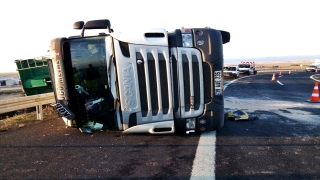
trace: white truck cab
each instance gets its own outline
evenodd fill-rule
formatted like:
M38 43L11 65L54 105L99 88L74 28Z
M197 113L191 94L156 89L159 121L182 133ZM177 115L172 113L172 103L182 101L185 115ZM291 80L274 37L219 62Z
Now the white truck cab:
M179 132L199 132L216 130L222 127L224 123L223 69L223 44L229 42L230 36L229 32L206 28L177 29L172 32L168 32L163 28L153 28L141 31L135 30L133 34L120 33L112 31L109 19L74 22L74 29L80 29L82 33L78 36L56 38L51 41L51 60L47 63L50 71L56 102L54 106L68 127L76 127L82 131L89 132L97 127L112 130L122 131L124 133L142 133L161 134ZM97 35L89 36L84 35L86 29L97 29L103 31Z
M255 62L246 62L242 61L238 66L239 66L239 72L242 74L252 75L255 74L253 75L257 74L257 70L258 71L255 67Z
M320 70L320 64L313 64L309 65L306 69L306 71L311 72L317 72L315 71L319 72Z
M224 66L224 77L227 78L231 78L235 79L239 78L239 66L237 65L233 65L235 66Z

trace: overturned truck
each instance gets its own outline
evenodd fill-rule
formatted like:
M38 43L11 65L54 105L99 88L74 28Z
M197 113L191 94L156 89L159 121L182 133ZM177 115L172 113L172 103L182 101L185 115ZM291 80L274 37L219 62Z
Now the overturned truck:
M116 130L126 133L144 133L159 134L179 132L199 132L216 130L224 125L223 69L223 50L222 45L230 40L229 32L206 28L177 29L169 33L165 29L155 28L144 31L127 34L114 32L108 19L103 20L94 20L84 23L83 21L75 22L73 27L82 31L79 36L56 38L51 41L51 59L49 65L56 102L54 106L59 112L68 127L75 127L85 131L98 128ZM87 29L99 29L99 34L92 36L84 36Z

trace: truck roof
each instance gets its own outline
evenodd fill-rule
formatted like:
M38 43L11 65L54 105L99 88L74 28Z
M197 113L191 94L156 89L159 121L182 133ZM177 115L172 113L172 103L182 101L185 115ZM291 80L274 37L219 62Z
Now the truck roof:
M239 65L230 65L228 66L223 66L226 67L237 67Z
M255 64L255 62L254 61L248 62L250 61L246 62L248 61L241 61L240 65L241 64Z

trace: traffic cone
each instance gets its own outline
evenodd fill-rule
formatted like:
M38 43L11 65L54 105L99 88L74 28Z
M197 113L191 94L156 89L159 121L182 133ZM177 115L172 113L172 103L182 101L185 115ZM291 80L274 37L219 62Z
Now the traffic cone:
M291 75L291 70L289 70L289 75Z
M279 73L279 76L282 76L281 70Z
M316 82L311 96L309 101L308 99L307 101L310 102L320 103L319 94L318 82Z
M271 80L272 81L276 81L275 73L274 72Z

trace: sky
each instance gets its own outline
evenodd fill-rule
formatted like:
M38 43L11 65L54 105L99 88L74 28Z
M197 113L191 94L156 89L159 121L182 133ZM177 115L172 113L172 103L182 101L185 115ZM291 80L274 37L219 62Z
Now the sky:
M73 35L79 35L80 31L72 29L73 23L80 20L85 21L100 19L110 19L113 30L124 32L141 28L165 28L169 31L179 29L183 26L187 28L200 28L208 26L215 29L231 32L231 41L227 44L223 45L225 62L229 59L286 56L320 55L319 45L320 40L319 7L320 1L316 0L194 0L94 0L87 1L81 0L11 0L0 2L0 30L1 36L0 51L1 55L0 72L16 72L14 60L32 58L47 55L51 39L59 37L67 37Z

